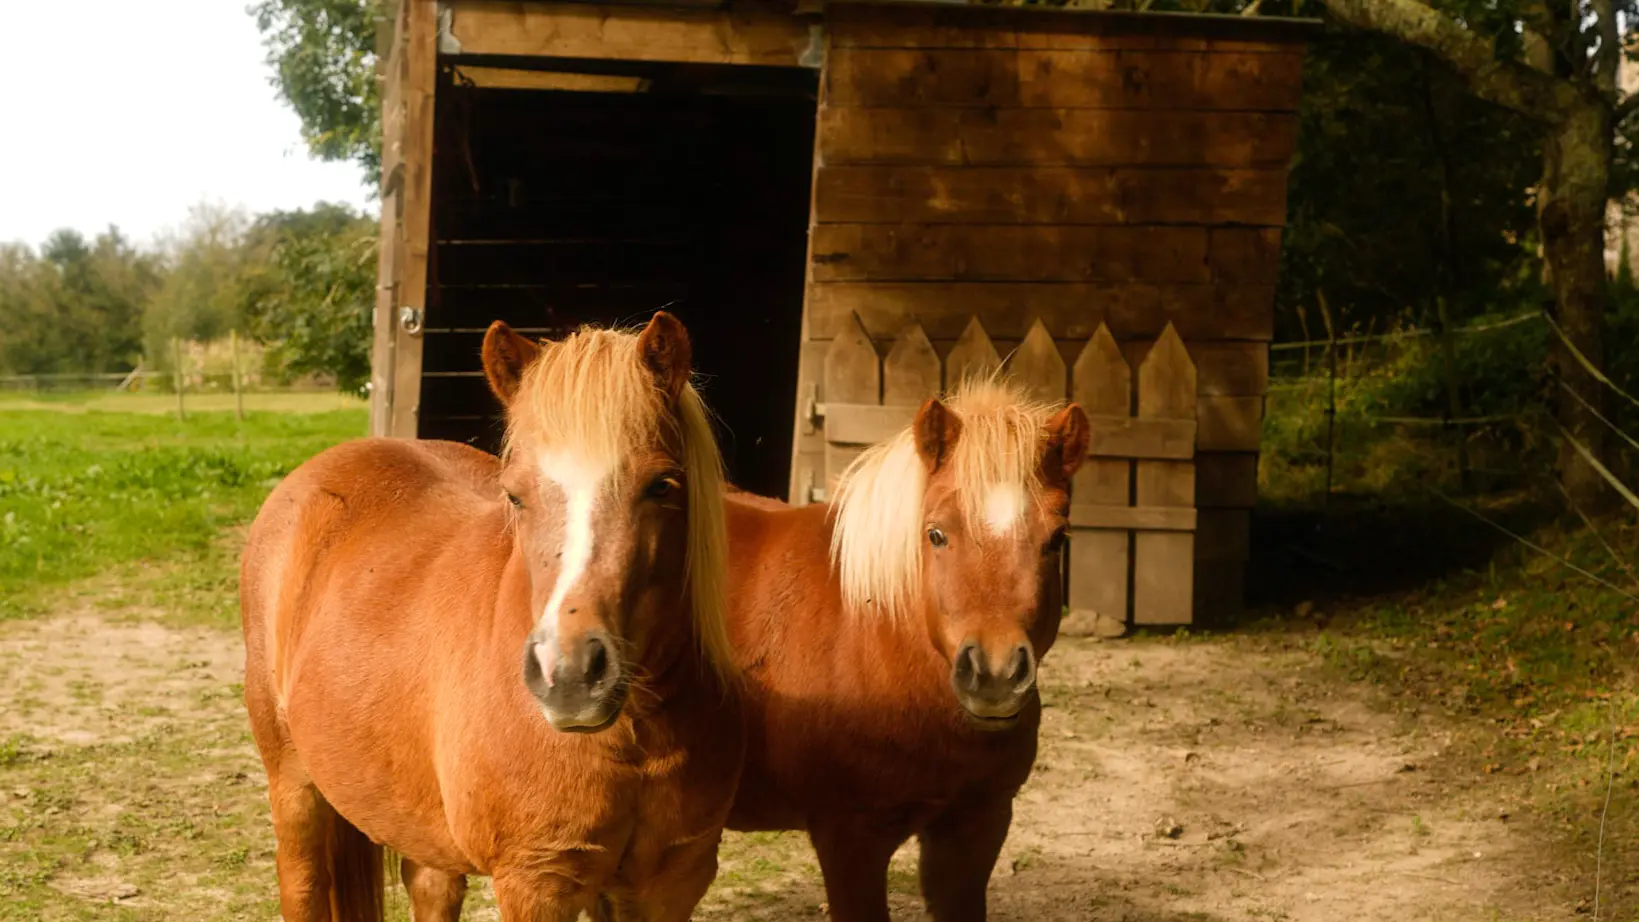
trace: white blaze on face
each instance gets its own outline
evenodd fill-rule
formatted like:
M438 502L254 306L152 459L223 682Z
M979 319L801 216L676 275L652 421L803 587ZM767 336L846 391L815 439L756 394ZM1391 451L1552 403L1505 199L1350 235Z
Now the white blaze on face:
M542 474L561 489L565 497L565 511L563 541L560 552L558 577L537 626L537 633L555 648L559 614L565 600L583 576L592 554L594 543L592 524L596 503L608 471L587 464L580 459L559 455L546 455L539 461ZM541 665L549 683L552 665L543 657Z
M993 487L987 492L985 502L985 523L993 534L1004 534L1010 532L1024 511L1025 503L1025 492L1019 484L1005 484Z

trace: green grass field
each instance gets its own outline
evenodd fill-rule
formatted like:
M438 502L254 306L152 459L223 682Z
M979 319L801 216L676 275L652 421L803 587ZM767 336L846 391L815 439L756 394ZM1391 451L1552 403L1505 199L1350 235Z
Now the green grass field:
M0 399L0 618L39 613L64 584L144 561L176 561L180 556L210 554L227 528L251 519L271 486L301 462L329 445L365 434L368 414L360 401L329 394L277 395L284 412L253 409L242 423L228 410L194 412L182 421L155 411L155 400L145 395L56 398L50 402Z

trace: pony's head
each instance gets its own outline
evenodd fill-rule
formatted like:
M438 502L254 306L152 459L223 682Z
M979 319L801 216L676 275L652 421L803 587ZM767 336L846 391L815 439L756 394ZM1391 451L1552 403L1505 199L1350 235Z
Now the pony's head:
M644 654L692 637L706 663L723 675L731 668L723 599L726 536L722 504L722 463L704 406L690 382L690 342L680 321L660 311L640 333L584 328L562 340L537 344L496 321L485 336L481 357L491 388L506 407L507 425L501 483L512 509L515 539L530 578L534 625L523 652L523 678L554 728L594 732L617 719Z
M843 474L838 485L831 550L846 606L856 613L904 620L923 619L931 642L950 664L950 682L959 704L976 725L994 729L1010 728L1034 693L1037 660L1055 640L1061 609L1061 553L1067 537L1070 481L1086 455L1090 423L1079 406L1054 407L1029 400L1010 382L991 379L965 384L946 401L928 400L907 430L861 455Z

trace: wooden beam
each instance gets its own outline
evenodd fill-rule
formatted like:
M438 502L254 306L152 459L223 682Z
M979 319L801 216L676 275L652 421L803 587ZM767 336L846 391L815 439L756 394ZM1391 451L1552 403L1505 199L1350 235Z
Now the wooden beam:
M455 0L449 30L462 55L485 55L799 67L810 43L809 25L787 14L770 11L734 11L667 8L649 6L519 2L515 0Z
M1149 459L1160 460L1187 460L1195 457L1197 424L1193 419L1139 418L1099 415L1089 415L1090 429L1089 456L1095 458Z
M397 260L397 313L408 308L424 319L427 302L431 226L432 164L437 66L437 0L403 0L402 79L397 138L384 138L384 143L399 150L402 182ZM393 333L395 340L392 403L387 435L408 438L417 438L421 398L422 342L418 329L407 330L399 323Z
M1197 510L1189 507L1131 506L1107 504L1072 504L1069 518L1071 525L1080 528L1156 531L1194 531L1197 527Z
M872 445L894 437L911 423L918 409L918 405L884 405L841 403L828 403L824 405L825 437L828 442L852 445Z
M455 68L456 80L483 89L583 92L606 92L623 93L640 92L646 87L647 79L635 76L575 73L511 68L464 65Z

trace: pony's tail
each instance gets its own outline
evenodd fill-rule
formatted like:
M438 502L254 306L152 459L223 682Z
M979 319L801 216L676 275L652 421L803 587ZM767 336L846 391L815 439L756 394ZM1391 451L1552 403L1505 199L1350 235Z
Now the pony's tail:
M332 917L336 922L382 922L384 918L384 857L382 848L337 814L332 824L330 840L331 886L330 898Z

